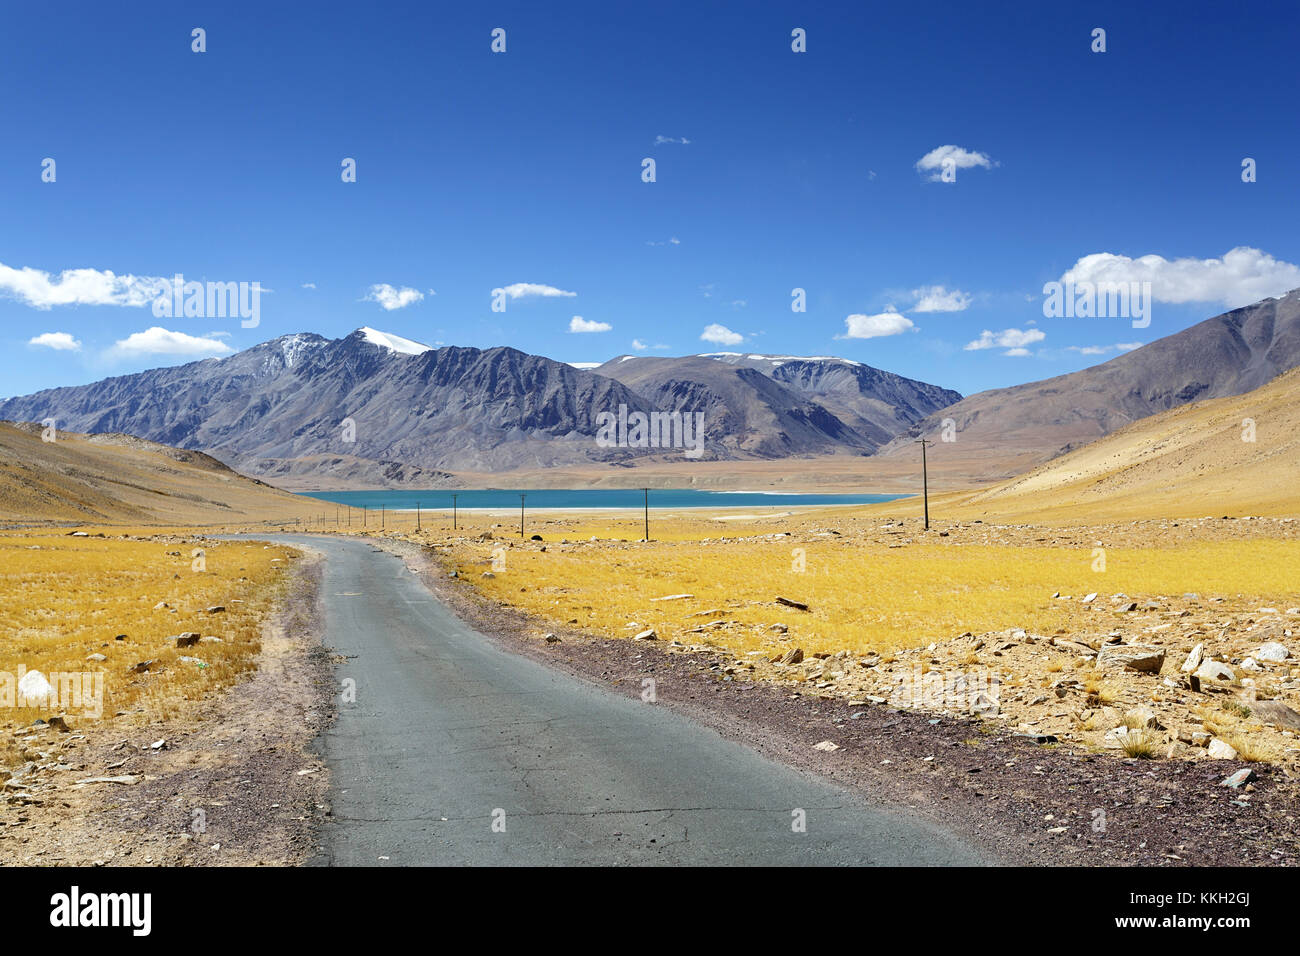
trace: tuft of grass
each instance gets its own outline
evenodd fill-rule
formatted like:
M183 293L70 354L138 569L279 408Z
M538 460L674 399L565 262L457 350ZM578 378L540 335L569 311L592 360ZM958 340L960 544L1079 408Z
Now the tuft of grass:
M1123 740L1121 747L1127 756L1140 759L1154 759L1157 754L1158 740L1154 735L1144 732L1129 733Z
M1227 712L1242 719L1249 718L1252 712L1250 707L1243 704L1238 701L1229 699L1222 702L1221 707Z

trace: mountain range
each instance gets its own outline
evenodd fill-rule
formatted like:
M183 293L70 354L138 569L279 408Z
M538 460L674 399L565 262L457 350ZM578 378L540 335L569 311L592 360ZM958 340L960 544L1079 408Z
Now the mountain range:
M681 450L615 447L597 441L602 414L704 413L704 460L767 459L849 452L868 455L908 424L961 398L958 393L836 358L783 360L749 357L622 358L592 371L508 348L431 347L367 327L335 341L309 332L283 336L231 356L113 378L85 386L54 389L0 402L0 420L41 421L54 417L58 428L87 433L123 432L173 446L203 450L244 473L269 478L386 486L440 486L455 482L451 471L494 472L590 463L629 464L638 457L681 457Z
M1147 417L1190 403L1247 393L1300 363L1300 290L1219 315L1082 371L969 396L845 359L721 352L672 358L622 355L594 368L578 367L509 348L433 347L366 327L335 341L310 332L283 336L233 355L0 401L0 419L31 423L54 417L60 429L89 433L126 433L171 446L204 451L243 473L298 487L443 487L457 484L460 472L484 475L590 466L609 472L651 462L689 463L680 449L620 447L599 439L603 417L702 412L705 462L755 462L849 456L869 475L872 463L914 453L917 436L935 440L934 456L959 459L970 477L1003 477L1031 464L1045 462Z

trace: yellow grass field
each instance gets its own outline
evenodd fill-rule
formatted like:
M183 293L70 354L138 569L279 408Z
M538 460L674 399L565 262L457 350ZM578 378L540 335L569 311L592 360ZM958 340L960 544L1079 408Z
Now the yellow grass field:
M1124 593L1136 600L1193 591L1246 603L1300 602L1300 540L1194 541L1156 548L1134 546L1105 548L1105 571L1093 571L1095 557L1091 542L1075 546L963 543L961 530L939 543L915 543L902 547L857 540L851 532L832 542L796 535L786 538L683 541L683 531L658 522L656 533L672 540L647 543L576 543L565 545L492 541L454 546L452 553L459 571L487 595L553 621L615 635L631 636L630 623L657 630L661 638L705 642L708 637L682 636L715 618L728 620L724 646L738 653L770 649L778 644L772 624L786 624L789 637L808 653L887 651L945 640L963 633L1021 627L1044 633L1080 634L1097 620L1078 599L1090 592ZM778 595L809 604L808 613L774 603ZM507 547L493 574L485 579L496 547ZM662 602L651 599L683 593L692 597ZM848 516L838 516L837 527L848 529ZM743 534L762 534L762 528L749 526ZM1074 601L1053 600L1058 591Z
M189 703L228 686L253 667L261 645L261 624L282 591L285 571L295 555L290 550L254 542L196 542L179 537L155 540L15 534L0 536L0 742L0 763L13 763L21 757L10 731L35 720L61 714L74 730L116 718L143 724L186 712ZM53 706L23 706L13 691L22 671L75 675L74 685L86 692L82 701L61 699ZM175 636L186 631L221 639L177 649ZM98 679L102 678L102 702L90 700ZM134 664L153 660L146 673L130 672ZM103 654L104 661L87 660L92 654ZM224 612L206 613L215 606L224 606ZM170 607L154 609L162 601Z

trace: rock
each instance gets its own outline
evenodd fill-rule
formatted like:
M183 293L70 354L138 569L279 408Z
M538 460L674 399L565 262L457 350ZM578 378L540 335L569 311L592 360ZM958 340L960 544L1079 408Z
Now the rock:
M688 593L681 593L649 599L653 602L657 602L690 599L694 596Z
M481 574L481 578L488 579L494 579L496 575L490 571L486 571Z
M1097 592L1091 592L1083 597L1081 603L1090 603L1096 600L1097 596Z
M1211 759L1223 759L1232 760L1237 759L1238 753L1232 746L1218 738L1214 738L1209 742L1208 749L1208 754Z
M780 623L771 624L769 629L778 633L787 633L789 629L787 624Z
M1243 670L1254 672L1259 672L1263 670L1260 664L1252 657L1249 656L1241 661L1240 666Z
M133 785L137 783L140 778L130 775L123 775L119 776L86 778L75 782L79 785L107 783L126 785Z
M1204 657L1204 643L1198 643L1190 653L1180 669L1184 673L1193 673L1200 667Z
M222 638L215 636L204 636L200 638L200 643L223 643Z
M1124 668L1140 672L1158 673L1164 664L1165 652L1162 648L1149 645L1107 645L1102 647L1097 656L1097 668Z
M809 608L808 604L786 598L778 595L775 599L776 603L806 612Z
M155 661L151 659L151 660L140 662L132 666L128 667L128 672L139 673L143 673L147 672Z
M178 648L190 647L199 643L200 639L200 634L195 632L186 632L175 637L175 646Z
M1117 605L1116 610L1123 613L1131 612L1137 610L1138 606L1136 602L1129 602L1122 605Z
M211 614L215 614L222 613L226 612L226 606L216 605L206 609L206 613Z
M107 659L105 655L97 653L94 653L87 656L86 660L93 662L102 662Z
M658 639L657 633L652 629L648 629L638 633L634 636L634 640L654 641Z
M1266 642L1260 646L1253 656L1258 660L1273 663L1279 663L1285 661L1291 656L1289 650L1282 644L1275 642Z
M1150 708L1144 707L1138 707L1129 711L1125 716L1137 724L1142 729L1154 729L1159 730L1163 728L1154 712Z
M40 671L31 670L26 672L18 684L19 697L24 698L28 701L35 704L45 702L54 691L53 687Z
M1191 742L1193 746L1200 747L1207 747L1212 739L1212 734L1202 731L1196 731L1191 734Z
M70 732L71 728L67 724L63 716L51 716L48 721L49 726L61 732Z
M815 745L813 749L826 752L831 752L840 749L838 745L833 742L828 740L825 740Z
M127 634L120 634L114 637L114 641L123 641L127 639Z
M558 636L553 633L547 633L544 637L545 643L558 643L562 641Z
M774 659L773 663L779 663L789 665L797 664L802 662L804 658L801 648L795 648Z
M1296 731L1300 731L1300 714L1282 702L1275 700L1257 700L1251 703L1252 715L1264 722L1285 729Z
M166 602L159 602L154 606L153 610L169 609L170 605Z
M1236 675L1232 668L1218 661L1209 660L1202 663L1194 675L1201 681L1211 681L1232 682L1236 680Z
M1220 786L1225 786L1233 788L1238 788L1258 778L1253 770L1249 768L1245 768L1234 773L1220 782Z
M190 656L182 656L177 659L181 662L196 664L201 668L206 668L207 666L206 662L202 661L201 659Z

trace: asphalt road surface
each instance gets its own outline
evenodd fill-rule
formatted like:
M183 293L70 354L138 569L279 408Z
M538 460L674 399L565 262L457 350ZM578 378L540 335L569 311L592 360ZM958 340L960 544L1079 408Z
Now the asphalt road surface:
M435 598L399 557L377 551L365 541L284 535L259 538L309 546L327 556L322 582L325 644L347 658L335 665L338 682L355 681L355 703L340 702L338 719L316 744L331 771L333 821L319 832L319 865L621 865L964 865L992 862L960 839L913 817L868 805L840 787L776 763L660 706L620 696L504 650L466 625Z

